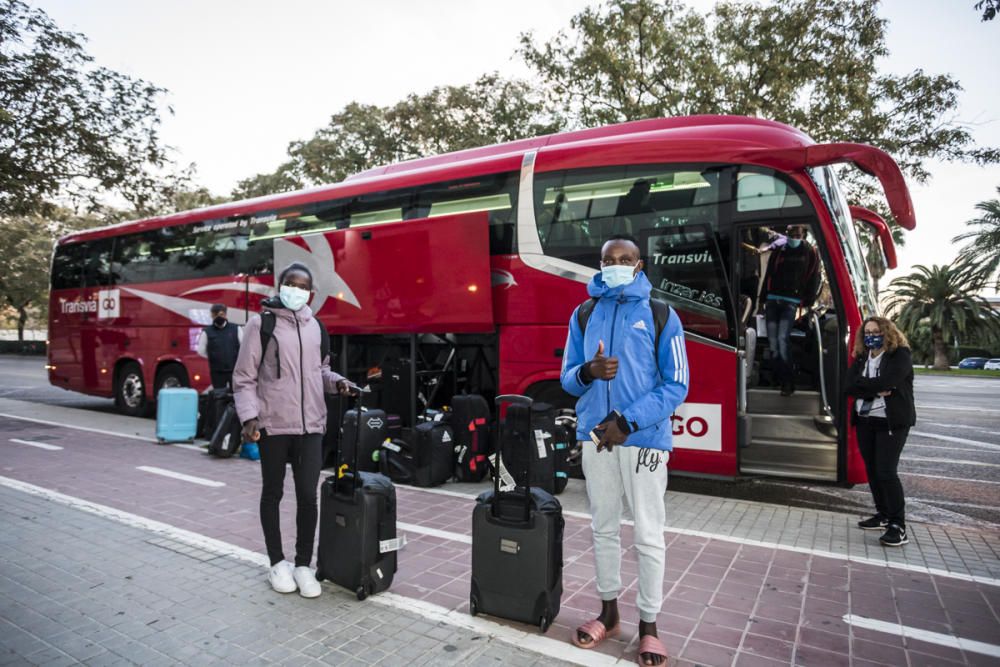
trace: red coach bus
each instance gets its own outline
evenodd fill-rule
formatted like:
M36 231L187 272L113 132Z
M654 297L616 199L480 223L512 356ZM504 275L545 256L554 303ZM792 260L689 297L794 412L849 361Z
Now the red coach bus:
M242 323L273 290L273 271L297 259L315 271L314 309L334 337L335 365L355 378L376 367L394 378L412 368L408 380L425 405L446 402L453 391L525 393L571 408L557 381L569 316L586 295L585 284L598 269L600 247L611 234L628 233L640 240L655 296L671 303L685 325L691 380L689 399L671 418L675 440L672 470L726 478L759 474L851 484L865 480L840 388L848 361L849 337L877 306L853 218L873 225L891 267L896 257L885 223L873 212L848 205L831 165L850 163L879 179L896 221L910 230L916 224L907 188L893 159L874 147L854 144L814 144L805 134L779 123L742 117L704 116L640 121L501 144L371 169L337 184L91 230L60 239L53 254L49 358L51 384L114 399L125 414L146 412L160 387L182 385L208 387L208 365L194 352L200 328L209 323L210 303L226 303L232 322ZM821 260L822 286L815 307L800 317L791 337L798 366L796 394L781 397L772 374L757 304L768 243L790 225L803 225Z

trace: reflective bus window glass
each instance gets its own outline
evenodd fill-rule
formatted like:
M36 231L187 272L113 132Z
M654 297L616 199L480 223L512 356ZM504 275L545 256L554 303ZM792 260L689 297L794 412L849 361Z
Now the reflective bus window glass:
M82 286L85 260L85 245L77 243L60 245L55 248L52 266L51 283L52 289L61 289L78 288Z
M717 241L722 179L719 170L642 165L542 173L536 175L534 192L537 229L545 254L598 271L600 249L608 238L617 234L628 234L638 239L645 259L647 275L654 286L653 296L665 300L675 308L687 329L721 341L733 341L727 284Z
M160 246L157 243L157 235L155 231L120 236L115 240L113 269L115 284L143 283L157 280L157 270L163 258Z
M517 190L519 173L502 173L461 181L435 184L422 187L412 210L406 212L406 218L423 217L434 217L484 211L488 214L490 255L513 253L514 228L516 223Z
M88 287L98 287L112 285L112 239L98 239L87 243L87 253L84 272L84 284Z
M798 208L804 204L802 198L792 190L788 183L768 173L758 173L750 171L741 171L737 176L736 199L736 207L738 212L764 211L777 209Z

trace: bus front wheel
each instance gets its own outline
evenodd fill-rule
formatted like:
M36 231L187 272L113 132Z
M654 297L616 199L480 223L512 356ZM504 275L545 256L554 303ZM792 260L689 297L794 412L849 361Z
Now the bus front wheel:
M115 385L115 404L119 412L128 416L144 416L148 413L149 402L146 396L145 383L141 368L137 362L126 362L119 370Z

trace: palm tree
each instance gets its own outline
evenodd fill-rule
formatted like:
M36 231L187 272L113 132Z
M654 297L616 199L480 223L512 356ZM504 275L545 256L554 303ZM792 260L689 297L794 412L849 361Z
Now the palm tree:
M964 258L951 265L926 267L917 264L911 274L894 279L890 284L891 296L887 305L887 312L894 316L899 327L908 333L916 331L919 324L924 323L930 327L933 348L935 369L945 370L949 368L947 345L960 335L978 331L987 332L1000 332L1000 317L978 293L982 288L984 276L972 262Z
M974 228L951 239L955 243L968 240L972 241L963 250L963 256L979 264L979 270L982 274L984 281L988 281L1000 265L1000 198L979 202L975 208L984 214L980 217L966 222L967 226ZM995 279L994 289L1000 290L1000 272ZM1000 186L996 190L1000 196Z

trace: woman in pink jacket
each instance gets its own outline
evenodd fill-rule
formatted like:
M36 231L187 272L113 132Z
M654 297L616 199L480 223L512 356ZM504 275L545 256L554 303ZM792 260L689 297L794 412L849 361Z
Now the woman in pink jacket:
M294 262L279 274L279 295L263 301L264 313L248 320L233 376L235 402L245 441L259 441L263 485L260 502L260 516L270 563L269 582L276 592L291 593L297 589L304 598L319 596L321 588L311 567L317 518L317 489L322 461L322 442L327 415L324 393L350 394L357 388L329 367L329 358L321 358L322 341L325 332L307 304L312 292L312 274L306 266ZM294 566L284 559L279 517L279 506L283 493L286 463L291 463L296 493L296 553ZM262 318L273 319L273 331L262 350Z

